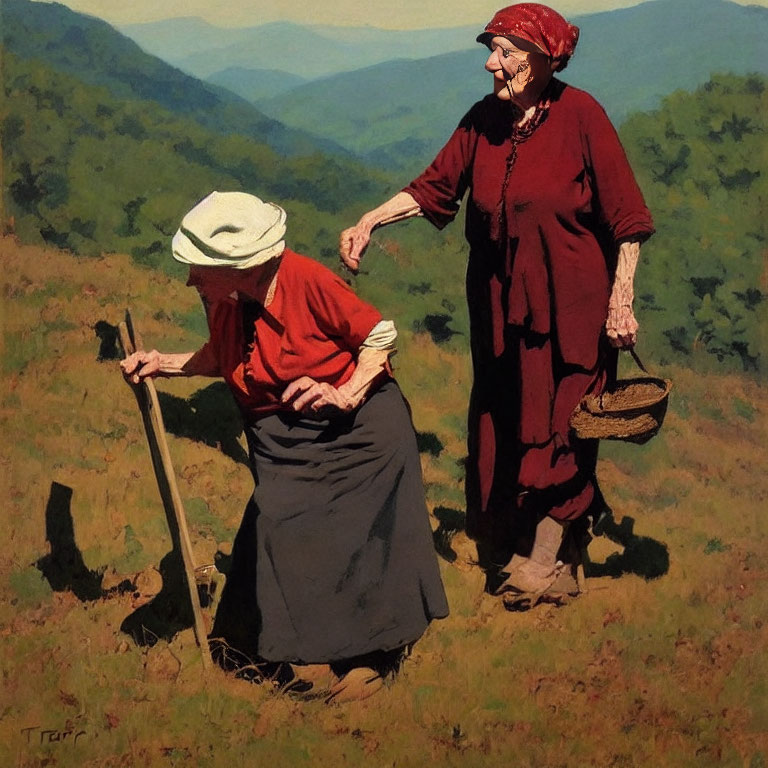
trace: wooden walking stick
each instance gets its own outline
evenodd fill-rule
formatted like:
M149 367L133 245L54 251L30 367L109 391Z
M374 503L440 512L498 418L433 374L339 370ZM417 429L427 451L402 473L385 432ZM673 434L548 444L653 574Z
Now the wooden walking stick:
M165 511L173 547L181 553L184 569L184 574L194 618L194 629L197 642L200 647L204 669L210 669L212 662L195 577L195 567L183 505L179 494L156 389L153 380L147 376L138 384L131 384L142 416L154 470ZM143 344L134 327L129 310L126 310L125 321L119 324L120 337L126 356L143 349Z

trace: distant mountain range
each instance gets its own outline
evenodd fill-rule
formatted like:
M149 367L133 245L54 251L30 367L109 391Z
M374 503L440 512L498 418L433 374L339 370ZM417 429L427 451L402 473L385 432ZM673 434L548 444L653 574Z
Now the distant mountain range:
M199 20L182 19L175 30L172 21L122 28L141 44L188 70L206 76L220 68L239 66L235 73L216 72L210 79L253 101L262 111L281 122L331 140L377 165L415 169L429 161L469 106L490 91L490 78L483 68L486 52L473 41L483 19L474 27L400 32L274 24L250 29L220 30ZM582 30L575 58L561 75L565 81L589 91L604 105L613 120L619 124L630 112L655 108L663 96L677 89L692 89L705 82L713 72L768 72L768 9L720 0L656 0L628 8L573 18ZM311 82L292 86L290 75L299 75ZM273 70L287 71L283 81ZM272 70L268 75L259 70L264 66Z
M294 89L308 81L304 78L283 71L266 69L251 69L240 67L230 67L208 77L206 81L221 86L253 103L268 99Z
M148 54L104 22L75 13L59 4L3 0L1 44L3 100L0 128L3 150L2 222L26 242L47 242L87 255L111 251L128 252L144 264L169 268L167 246L181 213L212 190L246 190L283 202L292 217L292 240L300 249L315 244L315 253L336 259L337 237L342 225L355 220L359 206L374 204L392 190L391 180L360 163L338 145L283 126L231 92L196 80Z
M106 87L113 96L127 100L150 100L175 113L186 116L219 133L237 133L253 137L283 154L294 155L322 151L344 156L347 152L329 140L315 138L300 130L286 128L242 98L216 85L201 82L142 50L138 45L99 19L74 12L59 3L30 2L26 0L2 0L0 39L6 49L24 59L38 59L59 72L71 75L88 85Z
M119 26L119 30L135 41L147 52L157 56L191 74L204 79L231 67L254 69L280 70L307 80L365 67L393 59L408 58L424 58L442 53L471 47L478 30L474 27L426 30L385 30L368 27L361 28L306 25L278 22L250 28L226 29L213 26L199 18L181 18L143 24Z
M411 162L423 164L442 144L469 106L490 91L490 76L483 68L486 54L479 44L474 50L446 54L428 59L392 61L314 81L260 103L261 109L287 125L313 124L318 135L333 136L335 141L374 164L408 166Z
M594 14L580 19L581 33L579 44L572 62L562 74L566 81L589 91L602 102L615 121L620 122L631 112L657 108L662 97L678 89L691 90L706 82L711 74L728 72L736 74L768 73L768 8L756 6L743 6L727 0L656 0L630 8Z

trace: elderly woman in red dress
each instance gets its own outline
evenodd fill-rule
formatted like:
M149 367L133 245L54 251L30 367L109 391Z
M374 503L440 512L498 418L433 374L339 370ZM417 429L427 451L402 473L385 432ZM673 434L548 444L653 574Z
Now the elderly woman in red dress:
M243 414L255 488L234 543L231 567L212 629L217 655L250 676L271 661L285 682L323 691L334 701L368 696L381 686L383 674L396 668L403 649L419 639L431 620L448 614L429 526L416 441L408 410L387 363L396 337L395 327L324 266L285 247L286 213L278 206L242 192L211 193L185 216L172 244L173 258L190 266L188 284L198 289L206 309L210 339L199 351L186 353L137 352L122 362L125 375L136 383L146 376L223 376Z
M440 229L454 218L467 190L466 235L470 247L467 278L474 380L469 410L469 455L466 485L468 531L477 538L484 559L499 566L514 555L501 572L507 608L518 608L578 592L573 572L560 562L569 523L582 521L603 502L595 478L597 443L578 440L569 431L569 416L586 392L599 392L616 360L616 348L634 345L638 326L633 314L633 280L641 243L654 232L652 222L617 135L602 108L592 97L552 76L565 67L578 41L578 29L553 10L537 3L523 3L500 9L476 40L491 50L485 67L493 76L493 93L473 106L430 166L402 191L341 234L341 256L348 267L356 271L374 228L399 220L422 215Z

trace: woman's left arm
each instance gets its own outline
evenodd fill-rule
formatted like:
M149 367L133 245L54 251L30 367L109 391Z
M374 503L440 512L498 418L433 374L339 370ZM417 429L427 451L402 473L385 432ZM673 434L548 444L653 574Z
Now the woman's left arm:
M325 411L348 413L360 406L373 386L390 373L388 360L391 350L362 347L358 355L356 368L348 381L337 388L327 382L318 382L306 375L292 382L285 390L281 397L282 403L290 403L293 410L318 415Z
M382 319L379 311L359 298L343 280L326 268L316 263L311 278L307 280L305 297L308 311L317 324L317 332L337 341L342 349L354 354L356 365L349 379L337 385L327 382L319 382L309 376L302 376L288 385L281 396L282 403L311 416L324 411L331 415L339 412L348 413L360 406L372 388L391 372L387 358L395 351L397 332L392 321Z
M634 276L639 259L640 243L636 241L625 242L620 243L616 270L608 307L608 312L605 327L607 336L611 345L618 348L629 348L635 345L637 338L638 324L635 318L633 309L634 291Z
M654 233L653 222L618 136L602 108L594 101L584 107L583 118L583 135L586 141L586 151L600 207L600 214L618 248L617 264L609 301L605 329L610 343L617 348L630 348L636 343L638 324L633 313L634 277L639 258L640 244Z
M597 102L590 101L583 104L581 114L582 138L585 143L586 162L593 182L599 215L615 243L620 244L633 242L642 243L654 233L653 221L618 135L604 111Z

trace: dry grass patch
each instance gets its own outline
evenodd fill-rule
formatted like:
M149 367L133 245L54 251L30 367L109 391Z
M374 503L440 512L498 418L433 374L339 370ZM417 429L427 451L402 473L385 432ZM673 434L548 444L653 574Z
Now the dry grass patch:
M410 333L397 363L399 379L413 407L417 430L437 436L442 450L422 455L434 528L453 525L446 540L458 557L440 561L452 614L429 629L396 681L370 700L346 706L300 703L216 671L204 676L190 628L148 647L136 645L120 626L139 606L134 592L100 594L104 569L119 566L128 575L160 564L170 546L134 399L111 360L98 361L103 342L94 329L100 320L114 326L129 305L147 342L179 350L198 344L198 299L181 283L136 267L119 255L90 260L1 239L3 307L0 421L5 439L0 468L7 545L0 551L0 759L6 765L151 766L309 765L486 766L745 766L755 768L768 762L768 628L765 623L768 535L763 509L768 492L764 451L768 398L763 387L743 377L700 376L679 367L663 372L675 381L665 428L648 446L604 445L599 471L622 540L596 539L589 549L596 571L588 593L566 608L543 607L525 614L508 613L483 590L484 577L473 564L472 546L460 529L463 426L470 370L465 356ZM229 547L252 484L247 468L200 435L169 437L182 496L189 509L194 549L201 563ZM201 388L201 381L162 382L169 403L184 404ZM652 580L636 572L644 556L666 551L667 567Z

